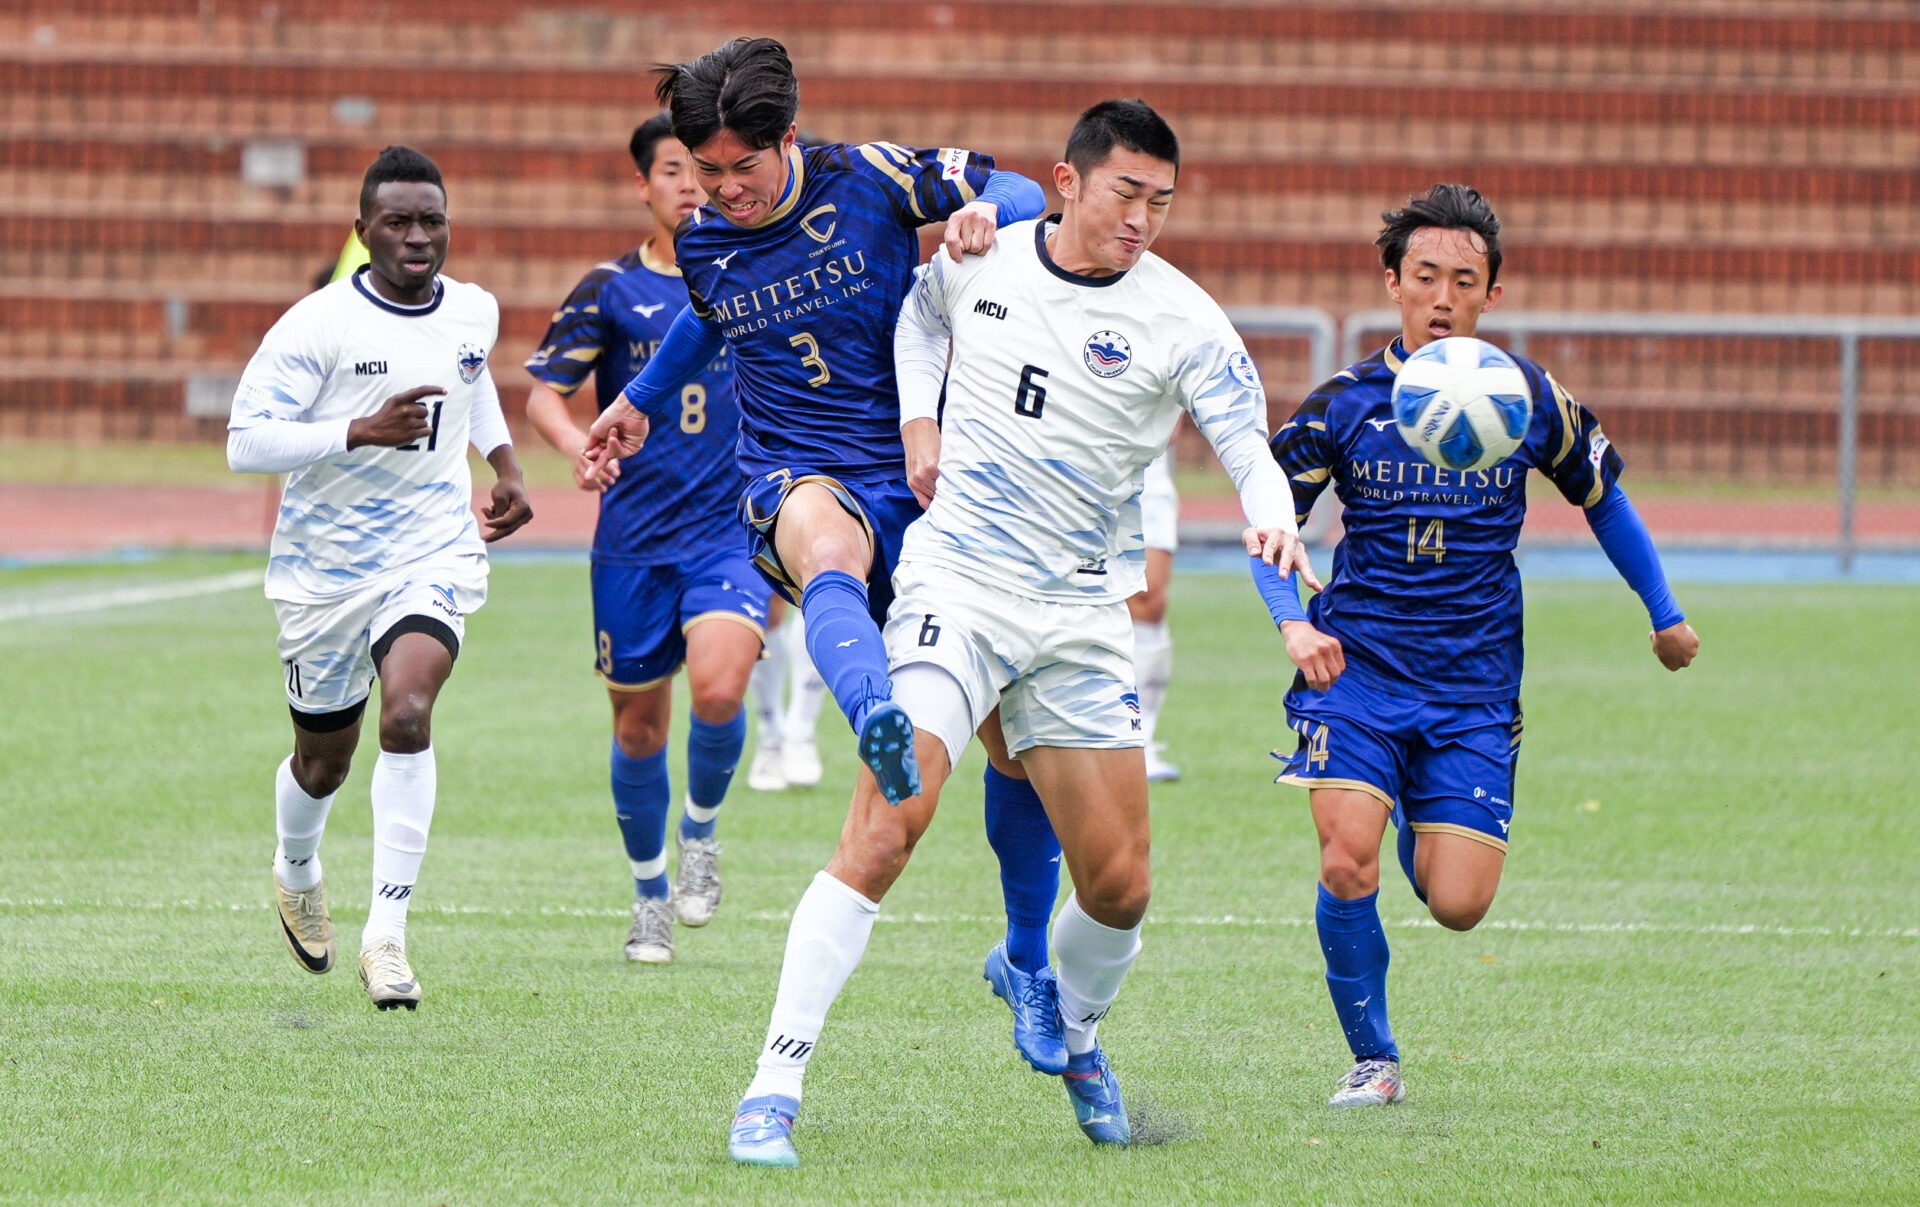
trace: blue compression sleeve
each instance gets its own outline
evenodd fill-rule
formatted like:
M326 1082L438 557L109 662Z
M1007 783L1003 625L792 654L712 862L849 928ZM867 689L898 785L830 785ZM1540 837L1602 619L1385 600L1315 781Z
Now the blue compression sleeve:
M1255 556L1250 556L1249 560L1254 582L1276 626L1290 620L1308 620L1307 614L1299 598L1296 578L1281 579L1276 567Z
M1622 489L1616 483L1599 504L1585 510L1587 522L1611 562L1644 604L1656 631L1681 623L1685 618L1673 597L1648 530Z
M1046 210L1045 193L1037 183L1019 174L1003 170L995 170L979 194L978 200L989 202L997 206L996 224L1001 227L1041 216Z
M699 318L689 304L675 318L659 347L640 374L627 384L624 391L625 400L652 419L668 413L670 402L677 404L682 388L696 377L725 347L725 338L719 327Z

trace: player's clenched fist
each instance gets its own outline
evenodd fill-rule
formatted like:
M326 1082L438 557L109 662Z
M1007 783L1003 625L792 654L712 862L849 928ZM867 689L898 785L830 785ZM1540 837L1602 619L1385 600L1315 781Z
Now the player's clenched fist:
M430 436L433 430L429 408L423 400L448 393L443 386L425 384L386 398L379 410L372 415L351 421L348 430L347 448L351 449L365 445L397 447L417 442Z
M943 242L948 255L957 264L964 255L984 253L992 247L997 229L998 207L988 202L975 201L964 206L952 214L946 225Z
M1697 655L1700 643L1697 635L1689 623L1682 621L1676 624L1649 634L1653 651L1664 667L1671 672L1688 667Z
M1343 673L1345 664L1343 647L1338 639L1317 629L1305 621L1290 620L1280 625L1290 660L1301 670L1310 688L1316 691L1324 691Z

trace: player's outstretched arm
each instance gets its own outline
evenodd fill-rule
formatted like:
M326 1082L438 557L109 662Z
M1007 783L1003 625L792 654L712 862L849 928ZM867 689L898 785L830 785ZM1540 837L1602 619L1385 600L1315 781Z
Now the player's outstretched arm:
M900 425L908 482L922 508L930 507L937 485L941 444L937 410L952 344L944 290L946 272L937 259L915 271L914 283L903 303L894 331L894 357L901 418Z
M627 384L621 398L606 408L588 431L585 450L596 474L610 461L637 453L644 443L650 426L650 416L662 414L679 399L680 393L725 347L725 337L720 328L700 318L689 305L679 312L658 349L639 375Z
M1674 599L1647 527L1617 481L1600 501L1585 511L1587 522L1613 565L1646 606L1653 628L1649 638L1654 653L1666 669L1674 671L1688 667L1698 653L1699 640Z

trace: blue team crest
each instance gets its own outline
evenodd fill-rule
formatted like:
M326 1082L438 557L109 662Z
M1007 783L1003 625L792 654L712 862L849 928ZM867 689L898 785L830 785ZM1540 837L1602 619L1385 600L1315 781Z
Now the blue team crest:
M1229 374L1235 381L1249 389L1257 390L1261 388L1261 381L1256 367L1248 354L1243 351L1236 351L1229 356L1227 364Z
M457 367L462 381L467 384L473 384L486 368L487 353L477 345L469 342L460 344L456 354Z
M1097 376L1103 378L1113 378L1124 372L1131 363L1131 350L1129 341L1117 331L1103 330L1095 333L1088 338L1083 350L1083 357L1087 368Z

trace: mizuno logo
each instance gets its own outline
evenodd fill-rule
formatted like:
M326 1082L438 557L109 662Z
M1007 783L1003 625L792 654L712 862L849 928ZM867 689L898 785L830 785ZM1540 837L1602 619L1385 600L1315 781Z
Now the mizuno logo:
M838 643L835 648L846 648L857 643L859 639L855 638Z
M1511 822L1496 819L1501 827L1503 834L1507 833Z
M1353 1003L1353 1007L1364 1009L1371 1000L1371 994L1367 997L1359 1000Z
M652 305L642 304L636 304L631 308L634 312L638 313L644 318L651 318L665 307L666 303L657 303Z
M1376 431L1383 431L1392 426L1395 421L1392 419L1371 419L1364 421L1369 425L1373 427Z
M728 268L730 261L740 253L737 249L728 253L724 256L716 258L712 261L712 264L724 270Z

